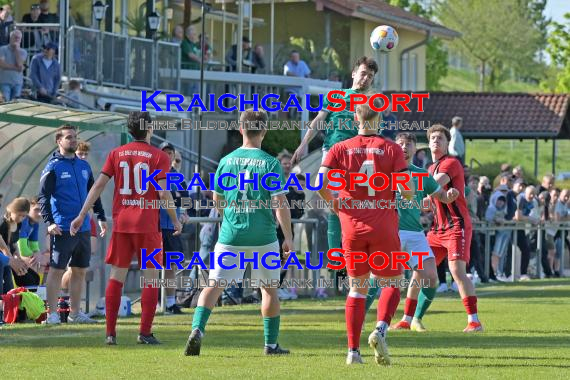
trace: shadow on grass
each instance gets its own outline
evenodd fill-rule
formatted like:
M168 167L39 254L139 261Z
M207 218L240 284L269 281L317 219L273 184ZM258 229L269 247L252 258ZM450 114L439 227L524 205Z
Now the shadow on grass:
M549 348L570 348L570 341L567 336L507 336L488 333L467 335L461 332L438 332L421 334L406 332L390 333L388 340L389 346L415 350L421 347L432 349L506 349L515 348L519 350L525 347L532 349ZM71 327L64 326L47 328L39 327L4 329L2 333L2 347L28 347L32 348L47 347L91 348L104 347L103 342L105 329L103 325L95 327ZM342 348L346 343L344 332L332 329L322 329L311 331L288 326L282 330L280 341L284 346L304 350L326 350ZM253 328L247 325L245 329L235 329L235 324L222 325L213 322L206 331L204 345L213 348L228 348L228 345L243 348L256 348L263 343L263 328L260 322ZM153 330L165 348L183 347L191 326L182 326L175 328L166 326ZM138 329L122 324L117 327L118 340L121 345L135 345L134 340ZM362 336L362 343L367 338L369 329ZM553 359L549 354L541 359ZM433 353L434 357L442 356L438 353ZM461 355L448 355L452 357L461 357ZM429 358L433 355L424 354Z

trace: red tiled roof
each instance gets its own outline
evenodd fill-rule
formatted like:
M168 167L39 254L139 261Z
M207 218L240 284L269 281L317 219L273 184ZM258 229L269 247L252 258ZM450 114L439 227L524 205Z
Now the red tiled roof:
M489 93L439 92L430 92L430 98L424 100L424 112L417 112L417 99L413 99L409 106L412 112L405 112L400 109L397 114L399 121L417 122L424 121L426 126L428 121L432 124L440 123L447 127L451 127L451 121L454 116L459 116L463 118L462 134L468 138L538 138L570 137L570 94Z
M386 22L397 28L410 28L424 30L429 30L435 34L445 37L452 38L459 37L460 33L450 29L407 11L399 7L393 6L382 0L315 0L318 7L324 7L332 10L347 16L359 18L375 19L381 22Z

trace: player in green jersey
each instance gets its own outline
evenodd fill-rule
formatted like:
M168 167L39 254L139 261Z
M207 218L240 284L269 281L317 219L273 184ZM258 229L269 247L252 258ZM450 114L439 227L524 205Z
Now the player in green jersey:
M422 256L423 270L419 270L419 256L413 256L408 265L414 270L412 280L408 289L403 319L389 328L394 330L411 329L417 331L426 331L421 321L425 312L433 300L436 292L437 274L434 255L429 246L420 221L420 208L414 204L407 208L398 208L399 224L399 234L402 250L406 252L429 252L428 257ZM430 174L422 180L423 190L419 190L418 177L413 177L416 190L414 198L418 205L422 206L425 197L434 197L445 203L453 202L460 193L454 188L445 191ZM416 152L416 138L414 134L403 131L396 136L396 143L401 146L404 152L404 156L409 165L410 173L428 173L427 171L412 164L413 158ZM367 310L374 301L378 289L370 287L366 304ZM413 285L413 280L425 282L429 282L429 287L421 288ZM398 191L397 195L398 201L403 200Z
M264 350L266 355L280 355L290 353L277 344L280 321L280 303L277 291L279 287L263 286L271 282L279 283L280 273L280 265L275 269L268 269L262 265L261 257L270 251L279 255L279 245L276 233L276 228L272 210L268 208L248 208L246 203L246 207L230 207L219 210L222 220L218 241L214 249L215 267L210 271L209 278L214 280L241 281L246 268L240 269L240 253L247 259L257 258L257 263L251 270L251 280L261 282L262 302L261 309L264 322L265 345ZM245 204L241 201L260 201L255 203L277 201L281 204L286 201L285 179L279 161L261 149L262 140L268 130L262 128L267 122L267 114L263 111L254 111L250 109L240 115L240 132L243 138L243 146L221 159L216 174L216 179L225 173L232 173L236 178L226 177L222 179L224 188L236 187L234 190L223 190L217 180L214 192L214 201L226 200L228 204ZM185 355L199 355L206 324L213 308L223 291L223 287L206 287L201 293L192 323L192 331L186 344ZM293 248L290 210L286 208L277 208L275 214L284 234L283 250L286 254ZM281 183L278 190L267 190L259 183L243 182L240 191L239 177L241 172L245 181L257 178L260 183L263 176L270 173L278 173ZM232 267L232 269L223 269L218 263L218 257L227 252L234 253L237 257L226 255L220 259L225 267ZM274 258L268 258L266 263L273 265ZM270 177L266 184L271 186Z
M291 160L291 164L294 165L299 162L310 142L317 134L320 129L324 129L325 137L322 149L323 153L322 160L323 163L327 153L332 146L337 143L348 139L354 137L358 134L358 128L352 125L354 118L354 112L350 112L350 94L364 94L368 93L374 79L375 74L378 72L378 66L374 59L365 56L358 59L354 64L352 73L353 83L351 88L340 90L345 92L345 97L333 93L334 98L344 98L346 105L345 110L332 112L326 109L330 102L325 98L322 110L318 114L311 124L298 148L296 150ZM328 217L328 228L327 232L329 249L337 248L341 248L341 230L339 218L336 214L330 213ZM332 123L333 128L324 128L327 123ZM333 104L336 108L339 105Z

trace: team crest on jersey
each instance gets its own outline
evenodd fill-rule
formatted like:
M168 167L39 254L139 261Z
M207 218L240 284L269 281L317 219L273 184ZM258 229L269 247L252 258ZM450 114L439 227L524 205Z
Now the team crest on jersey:
M69 172L65 171L63 172L62 173L60 178L62 179L71 178L71 174Z
M88 173L88 171L84 169L83 171L82 169L82 175L85 180L87 180L89 176Z

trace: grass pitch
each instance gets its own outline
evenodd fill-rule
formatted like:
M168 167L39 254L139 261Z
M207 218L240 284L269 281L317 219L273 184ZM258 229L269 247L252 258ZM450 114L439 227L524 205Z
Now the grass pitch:
M179 316L157 316L154 333L164 344L160 346L142 346L135 343L138 327L138 316L118 320L118 346L110 347L104 345L104 326L63 326L50 327L28 324L8 326L0 330L0 371L2 379L27 378L35 379L66 378L88 379L133 378L199 379L294 378L329 379L343 378L366 379L378 376L395 379L447 378L452 379L570 379L570 331L568 320L570 309L570 278L478 287L479 313L485 328L485 333L468 335L461 332L466 324L465 312L458 295L451 293L438 296L424 320L429 332L423 333L389 331L388 342L393 362L392 367L379 367L374 363L372 350L366 346L367 337L374 325L376 303L367 316L366 330L361 341L365 365L348 367L344 364L346 345L343 299L285 301L282 305L280 345L293 350L289 357L264 357L263 352L263 329L258 305L216 308L210 319L200 357L185 357L182 353L191 325L192 312ZM402 303L394 319L402 318Z

